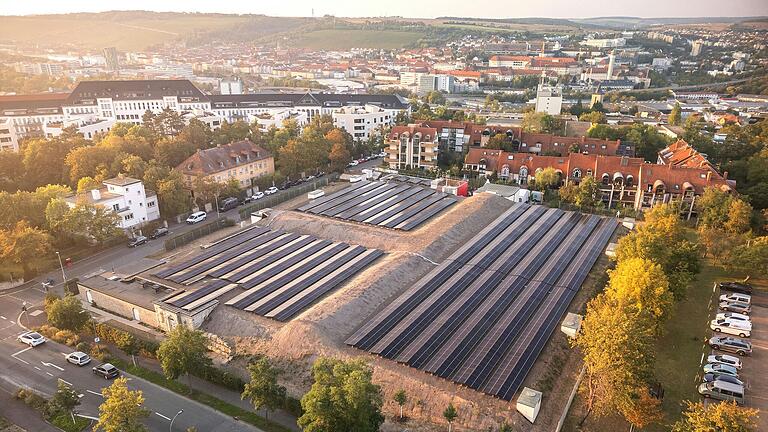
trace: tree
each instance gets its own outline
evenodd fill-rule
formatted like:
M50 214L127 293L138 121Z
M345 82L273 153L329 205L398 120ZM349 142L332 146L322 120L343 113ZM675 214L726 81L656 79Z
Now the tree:
M617 411L626 417L636 417L638 411L649 406L638 406L643 394L648 392L647 384L653 380L654 346L656 337L655 324L650 320L656 320L649 313L619 302L608 293L602 293L588 303L586 316L583 321L580 335L574 342L583 354L587 373L580 390L584 395L587 408L581 424L592 414L603 416ZM656 418L657 414L652 411L647 416Z
M751 205L742 200L737 198L733 198L728 208L728 217L723 227L726 232L733 235L746 233L750 230L750 226L753 210Z
M72 235L78 235L83 236L99 244L103 244L107 241L122 236L123 232L119 226L120 216L110 208L110 210L102 206L91 204L83 200L79 202L65 214L63 221L59 224L59 228Z
M555 188L560 182L560 177L558 173L553 167L548 167L540 171L536 172L535 177L535 183L536 187L542 191Z
M585 113L579 116L579 121L586 121L590 122L594 124L603 124L607 122L606 117L604 113L599 111L590 111L592 112Z
M58 328L77 332L89 321L90 317L84 313L80 300L76 296L68 295L63 298L50 302L45 305L45 311L49 322Z
M157 356L160 361L165 376L169 379L176 379L180 376L202 371L211 366L211 361L207 354L207 339L201 331L190 329L183 325L177 325L167 334L167 338L161 343L157 351Z
M764 236L755 238L746 243L733 248L726 261L726 267L733 269L737 269L755 276L768 276L768 236Z
M269 412L274 410L284 405L286 397L286 389L277 383L277 376L280 372L270 364L267 358L263 356L259 356L253 362L249 363L248 368L250 375L250 382L246 383L243 391L241 395L241 399L250 401L256 410L265 409L265 418L268 418Z
M166 217L173 216L186 212L190 207L191 196L185 187L181 173L175 170L170 172L166 178L158 179L156 185L156 192L158 197L161 214L165 215Z
M674 424L672 430L674 432L753 432L758 430L757 419L759 413L757 409L740 407L734 402L710 403L706 405L701 402L695 402L686 401L687 408L683 413L683 418Z
M0 261L8 261L21 266L23 270L25 279L30 279L33 275L33 267L36 267L52 250L51 244L52 240L51 236L44 231L30 226L28 222L23 220L16 223L13 229L9 231L0 230Z
M365 432L377 432L384 419L381 413L383 402L380 387L371 382L372 370L363 360L344 361L337 359L321 357L314 364L312 369L314 382L309 392L302 397L301 403L304 413L298 420L298 424L305 432L344 432L348 431Z
M676 101L675 105L671 111L668 118L668 122L670 125L679 126L681 123L681 107L678 101L677 103Z
M606 291L620 306L635 309L639 312L648 312L655 318L656 328L660 332L663 321L669 314L672 308L673 298L669 288L669 283L660 265L644 258L632 257L618 262L616 268L608 271L609 277L609 283Z
M669 204L656 205L645 214L646 222L629 234L619 240L616 252L616 258L618 262L634 257L647 259L661 266L669 282L669 288L676 300L684 299L686 289L693 277L700 269L699 251L697 246L686 238L684 228L678 214L678 208Z
M403 417L403 407L407 400L407 396L405 390L401 389L395 393L393 400L398 404L400 412L400 418L402 421Z
M80 399L77 392L61 380L59 380L57 384L57 390L49 401L47 407L48 415L51 417L65 413L72 414L72 410L77 406L80 405Z
M88 191L101 188L102 183L89 176L81 177L77 182L77 193L84 193Z
M347 165L351 160L351 156L345 145L341 143L334 143L331 149L329 156L331 166L331 170L335 172L343 172Z
M432 90L428 94L424 96L424 101L431 105L444 105L446 101L445 96L439 91Z
M0 152L0 191L5 191L12 192L16 191L22 187L24 175L23 154L20 152Z
M534 133L546 133L551 131L552 127L553 117L550 115L545 113L532 111L525 114L524 115L521 126L525 132Z
M216 202L224 189L225 185L216 181L209 177L197 176L193 181L192 187L195 195L195 201L199 207L203 207L208 203L212 203L217 206Z
M601 201L600 188L593 176L584 176L581 180L576 190L573 203L581 209L588 208L595 208Z
M449 403L448 407L444 410L443 415L443 416L446 420L447 421L449 426L448 431L450 432L452 428L452 424L454 420L458 417L458 415L457 411L452 403Z
M143 392L139 390L133 391L129 390L127 386L127 380L124 376L115 379L112 385L102 390L104 401L99 407L99 420L93 429L108 432L144 432L147 430L142 423L143 419L149 416L150 412L143 407L144 401Z

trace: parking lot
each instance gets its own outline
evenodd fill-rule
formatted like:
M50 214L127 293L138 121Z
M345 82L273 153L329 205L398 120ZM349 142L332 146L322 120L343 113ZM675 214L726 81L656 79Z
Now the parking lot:
M761 413L758 425L758 430L768 430L768 415L762 414L768 411L768 382L765 378L768 374L768 295L759 284L751 283L757 289L751 296L752 308L750 319L752 323L751 337L744 339L752 343L752 356L741 357L744 366L739 372L739 379L744 382L745 392L745 406L759 409ZM721 294L726 294L730 291L720 290L715 288L712 297L712 305L709 320L713 319L717 313L722 311L718 309L718 300ZM727 353L713 350L707 346L703 352L702 361L702 368L706 362L708 354L724 354L737 355L732 353ZM709 329L709 321L707 321L707 335L712 336L733 336L722 333L716 333ZM700 376L704 375L702 370Z

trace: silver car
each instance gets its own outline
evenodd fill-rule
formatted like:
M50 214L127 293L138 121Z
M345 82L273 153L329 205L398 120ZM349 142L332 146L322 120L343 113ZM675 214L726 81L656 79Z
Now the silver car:
M91 358L88 354L78 351L66 355L66 359L68 362L78 366L82 366L86 365L91 362Z

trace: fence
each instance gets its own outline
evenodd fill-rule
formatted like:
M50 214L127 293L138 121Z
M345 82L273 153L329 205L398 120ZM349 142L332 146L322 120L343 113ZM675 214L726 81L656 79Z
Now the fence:
M165 250L170 251L187 244L199 238L210 234L223 228L233 226L236 224L233 220L226 218L221 218L201 226L185 233L169 238L164 242Z
M292 187L269 196L266 196L244 207L239 210L241 220L249 220L252 212L267 208L271 208L277 205L327 185L332 181L338 179L338 174L333 173L300 185Z

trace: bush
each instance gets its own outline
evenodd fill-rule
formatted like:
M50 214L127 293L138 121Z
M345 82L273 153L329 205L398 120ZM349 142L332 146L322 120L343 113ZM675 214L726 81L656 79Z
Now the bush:
M84 341L80 341L75 347L76 350L81 352L88 353L91 349L91 347L89 343Z
M210 366L206 368L200 373L195 373L196 376L212 383L220 385L229 389L242 392L246 383L242 379L222 369Z
M46 409L47 405L47 400L31 389L19 388L14 395L15 398L23 401L27 405L38 411L42 411Z
M57 342L68 345L69 346L73 346L77 345L80 341L79 336L73 332L69 330L60 330L56 332L52 339Z
M35 329L36 331L44 336L49 339L54 339L55 335L60 331L59 329L55 327L50 325L45 324Z
M96 332L95 336L99 337L104 342L114 344L120 349L124 349L133 344L140 355L150 358L156 358L156 353L159 343L152 341L137 338L130 333L124 330L112 327L102 323L95 324ZM93 335L93 324L85 327L89 335Z

